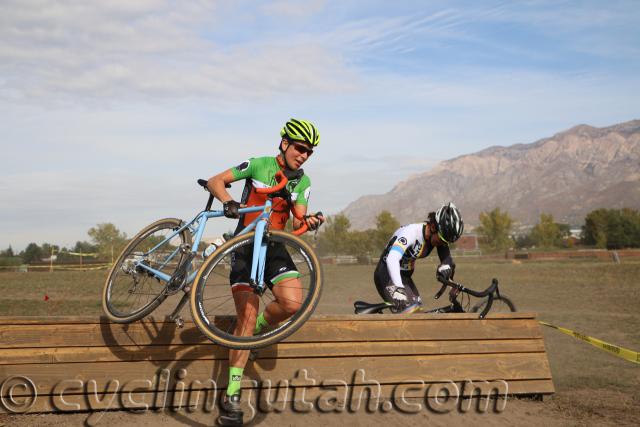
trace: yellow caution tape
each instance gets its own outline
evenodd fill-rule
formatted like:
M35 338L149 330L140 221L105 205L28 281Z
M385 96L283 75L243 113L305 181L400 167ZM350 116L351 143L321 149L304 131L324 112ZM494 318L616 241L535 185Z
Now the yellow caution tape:
M543 321L539 321L540 324L550 327L586 342L596 347L611 353L619 357L634 363L640 364L640 353L611 344L605 342L595 338L564 328L553 325Z
M0 269L5 269L22 270L26 271L31 270L48 270L52 269L55 270L78 271L98 270L110 268L111 264L109 263L105 263L103 264L87 264L83 265L75 264L49 265L29 265L7 266L0 266Z

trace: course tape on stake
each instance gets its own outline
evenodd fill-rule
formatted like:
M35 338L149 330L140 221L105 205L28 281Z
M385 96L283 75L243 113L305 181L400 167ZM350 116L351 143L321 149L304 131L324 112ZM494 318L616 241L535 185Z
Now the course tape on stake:
M605 342L595 338L564 328L547 323L543 321L539 321L540 324L547 326L584 341L596 347L611 353L619 357L637 364L640 364L640 353L611 344Z

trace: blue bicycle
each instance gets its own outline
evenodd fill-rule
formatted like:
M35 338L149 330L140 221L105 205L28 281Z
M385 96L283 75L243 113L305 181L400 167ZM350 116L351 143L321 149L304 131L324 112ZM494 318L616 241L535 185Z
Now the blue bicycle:
M201 240L208 220L224 216L222 210L211 210L214 195L210 195L205 209L189 222L174 218L161 219L146 227L131 239L111 268L103 292L103 309L111 320L118 323L128 323L141 319L151 313L169 296L181 292L185 293L169 318L180 326L184 323L179 314L189 300L193 319L203 334L216 343L233 349L254 349L277 343L297 330L311 316L319 301L322 288L322 272L319 260L310 246L298 236L307 230L306 224L292 233L269 229L273 198L283 198L292 207L290 195L286 189L287 179L281 171L276 177L278 184L270 188L256 189L268 197L264 206L245 207L238 211L242 214L260 212L256 219L235 236L220 246L199 265ZM289 295L295 295L297 311L277 325L252 336L239 336L234 333L237 314L229 277L237 253L249 250L252 254L250 283L246 284L259 298L260 310L278 299L273 291L273 284L264 280L265 269L271 256L284 257L297 273L296 290ZM198 184L207 189L205 180L198 180Z

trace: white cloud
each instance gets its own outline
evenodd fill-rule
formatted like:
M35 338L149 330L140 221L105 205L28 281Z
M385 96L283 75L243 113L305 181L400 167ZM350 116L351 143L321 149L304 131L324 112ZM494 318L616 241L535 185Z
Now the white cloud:
M293 19L309 18L324 9L326 5L326 0L279 0L264 4L261 8L264 13L271 16Z
M176 8L171 3L158 1L132 6L124 2L70 2L59 4L9 3L0 9L0 69L4 77L0 90L0 97L16 101L50 102L100 98L113 100L197 98L214 99L224 104L238 100L265 100L283 94L339 93L353 86L353 76L339 56L316 44L297 44L288 40L265 42L258 40L223 44L212 41L206 33L223 26L213 7L200 7L189 4Z

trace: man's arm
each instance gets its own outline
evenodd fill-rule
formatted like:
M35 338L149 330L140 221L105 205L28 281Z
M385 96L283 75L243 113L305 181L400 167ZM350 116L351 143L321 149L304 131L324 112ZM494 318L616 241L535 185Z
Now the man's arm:
M305 219L305 221L310 230L314 230L323 223L325 219L321 214L317 216L311 216ZM302 204L294 204L294 210L297 216L305 216L307 212L307 206ZM296 229L302 225L302 222L295 217L292 219L293 223L293 228Z
M453 279L455 272L456 266L452 258L449 246L447 244L442 246L437 246L437 250L440 261L440 265L438 267L436 275L437 275L441 272L441 268L444 267L443 274L444 272L446 277L448 275L447 279ZM446 266L450 266L450 274L446 270Z
M219 200L224 203L225 202L232 200L232 196L226 191L226 185L231 183L237 180L234 176L231 169L229 169L221 173L210 178L207 183L207 187L212 194Z
M406 246L403 246L400 242L396 241L391 247L387 255L386 262L388 272L391 279L394 285L398 287L404 287L401 276L400 269L400 262L406 250Z

